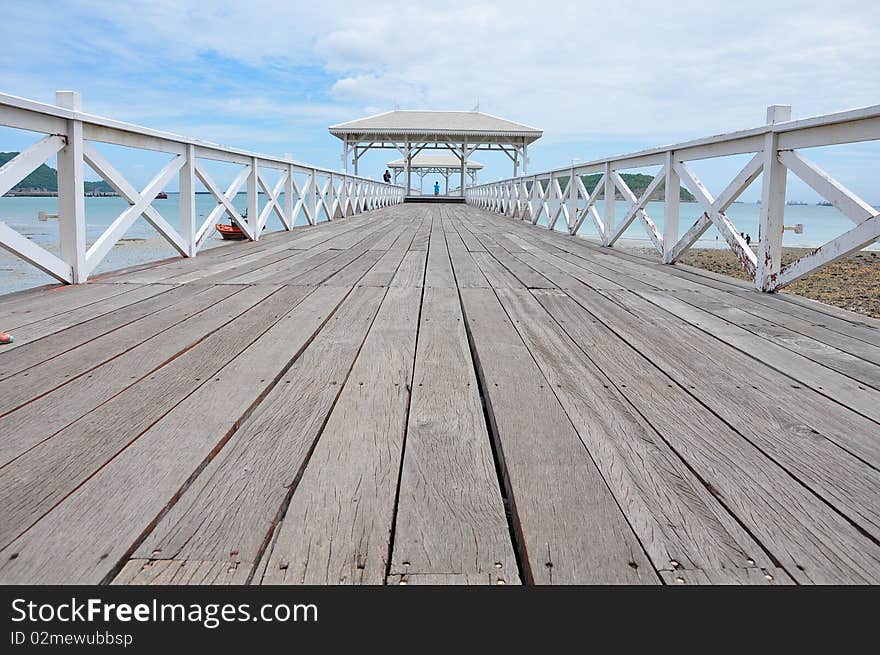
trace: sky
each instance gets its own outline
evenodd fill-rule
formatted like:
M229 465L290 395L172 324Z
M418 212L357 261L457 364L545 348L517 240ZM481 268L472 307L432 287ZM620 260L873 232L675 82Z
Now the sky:
M738 2L535 2L472 0L435 3L372 0L307 2L195 0L5 0L0 25L0 92L53 103L55 89L80 90L86 112L331 168L341 168L341 142L328 134L326 126L395 108L465 110L474 108L543 129L545 136L530 149L531 172L762 124L768 104L791 104L796 118L880 103L880 2L840 0L830 3L742 0ZM817 155L817 161L871 203L880 202L875 145L839 146ZM735 161L700 164L704 181L718 192L737 171ZM483 181L510 176L510 163L503 153L481 154ZM133 182L145 183L155 171L124 152L118 164ZM379 151L362 158L361 173L378 177L397 152ZM0 150L20 149L27 140L2 128ZM817 198L805 186L794 183L789 195Z

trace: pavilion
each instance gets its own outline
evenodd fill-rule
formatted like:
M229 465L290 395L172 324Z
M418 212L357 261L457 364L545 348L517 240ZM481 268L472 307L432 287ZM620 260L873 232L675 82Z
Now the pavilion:
M419 155L412 158L410 165L410 170L420 178L420 190L423 194L423 186L424 178L430 174L438 174L443 176L445 181L444 195L449 195L449 176L460 171L461 164L459 157L452 155ZM399 175L406 172L406 160L402 158L387 163L387 167L393 175L393 182L397 184ZM473 160L468 160L466 164L466 172L472 186L477 183L477 172L483 168L482 164Z
M528 146L543 135L541 130L477 111L445 111L395 110L329 127L330 133L343 141L343 152L346 173L353 162L354 174L358 174L358 161L366 151L377 148L397 150L402 156L407 190L412 189L413 158L426 150L450 150L457 164L460 180L459 192L462 196L467 185L467 161L475 151L499 151L505 153L512 162L514 176L518 175L521 162L523 174L527 172Z

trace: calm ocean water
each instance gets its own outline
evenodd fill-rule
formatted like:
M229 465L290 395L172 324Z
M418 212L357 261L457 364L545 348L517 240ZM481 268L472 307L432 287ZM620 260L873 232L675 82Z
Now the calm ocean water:
M57 197L0 197L0 220L48 250L58 253L58 221L53 219L43 222L38 220L38 212L57 213ZM787 246L818 246L846 231L853 224L833 207L810 205L785 207L786 225L800 223L804 224L804 234L785 232L783 243ZM145 220L139 218L98 267L97 272L104 272L177 255L175 251L161 238ZM54 282L52 278L7 252L0 250L0 294ZM121 197L86 198L87 242L92 243L128 205ZM752 203L736 203L726 213L740 231L748 233L756 240L758 229L759 206ZM167 200L155 200L154 206L174 227L179 224L178 195L170 192ZM703 213L698 203L682 203L680 224L682 233ZM626 244L638 245L648 244L641 224L636 222L624 235ZM197 194L196 211L199 217L205 218L217 204L209 194ZM646 212L663 232L663 202L650 202ZM712 227L696 247L727 247ZM627 209L627 203L619 200L616 204L616 216L620 221ZM233 203L241 211L245 211L246 194L238 194ZM206 248L222 243L215 232L207 239ZM281 229L280 221L273 215L266 230ZM580 232L585 236L596 235L588 220ZM260 196L261 209L265 204L266 199ZM880 249L876 242L870 249ZM306 223L301 217L298 224Z

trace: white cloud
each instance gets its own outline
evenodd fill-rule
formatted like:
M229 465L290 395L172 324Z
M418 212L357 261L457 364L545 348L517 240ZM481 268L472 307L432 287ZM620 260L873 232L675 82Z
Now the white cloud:
M202 111L211 133L267 138L272 129L321 131L327 124L400 106L410 108L469 109L479 100L482 110L544 128L544 146L567 143L585 159L605 144L626 142L646 146L756 125L768 104L792 103L796 117L876 103L880 97L880 52L877 48L880 4L853 0L820 3L750 0L733 3L681 2L461 1L438 3L369 1L281 2L266 0L200 2L196 0L94 0L68 3L59 11L55 2L9 8L0 31L15 57L0 59L0 69L30 94L65 87L67 58L85 57L98 63L89 109L170 129L192 123L192 114ZM12 76L13 59L36 61L48 72L38 81ZM270 77L257 83L228 74L230 61ZM194 87L164 88L162 73L194 81ZM222 123L245 120L260 123L242 131ZM199 95L203 81L220 89L213 95ZM308 71L303 79L290 77L297 71ZM111 65L116 77L103 79Z

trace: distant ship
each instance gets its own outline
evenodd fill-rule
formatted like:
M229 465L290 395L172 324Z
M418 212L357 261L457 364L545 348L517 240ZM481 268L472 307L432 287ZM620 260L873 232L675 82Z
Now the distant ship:
M167 193L163 191L158 193L155 198L158 199L167 199L168 197Z
M802 201L797 201L791 200L793 201L788 201L786 204L790 206L805 206L809 203Z
M821 201L817 203L817 206L825 206L829 207L834 205L830 202L826 201Z

